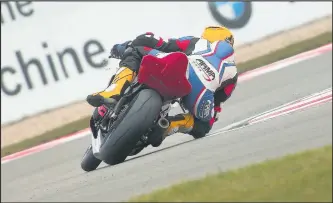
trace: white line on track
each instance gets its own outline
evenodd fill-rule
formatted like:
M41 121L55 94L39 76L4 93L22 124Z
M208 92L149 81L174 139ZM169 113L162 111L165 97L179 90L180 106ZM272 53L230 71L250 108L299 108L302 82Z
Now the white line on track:
M296 111L322 104L329 102L332 102L332 88L328 88L328 89L321 91L299 99L287 103L277 107L251 117L242 120L231 124L214 132L206 137L206 138L218 135L222 133L228 132L240 129L251 125L269 120L274 118L280 116L286 115Z

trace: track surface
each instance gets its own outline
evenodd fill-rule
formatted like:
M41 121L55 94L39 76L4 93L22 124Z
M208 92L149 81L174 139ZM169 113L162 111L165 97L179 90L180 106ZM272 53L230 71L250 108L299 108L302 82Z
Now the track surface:
M182 179L195 178L209 173L233 168L294 152L310 148L317 147L332 143L332 103L327 103L243 128L194 141L189 136L177 134L167 139L161 148L148 148L140 154L138 158L132 158L124 163L112 167L101 165L96 171L89 173L84 173L80 167L81 158L90 141L89 136L84 138L2 165L1 176L1 193L2 201L118 201L127 200L132 195L148 192L154 189L176 183ZM281 70L264 75L238 85L234 95L226 104L220 117L221 121L216 124L212 131L220 129L225 126L294 100L328 88L332 87L332 51L322 55L302 62ZM175 145L183 142L187 143Z

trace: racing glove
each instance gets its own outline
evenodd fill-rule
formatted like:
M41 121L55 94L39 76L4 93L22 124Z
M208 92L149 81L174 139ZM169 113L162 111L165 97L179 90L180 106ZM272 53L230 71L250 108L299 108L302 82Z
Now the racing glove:
M115 44L112 49L111 49L109 58L112 58L121 59L125 51L131 43L133 41L127 41L121 44Z

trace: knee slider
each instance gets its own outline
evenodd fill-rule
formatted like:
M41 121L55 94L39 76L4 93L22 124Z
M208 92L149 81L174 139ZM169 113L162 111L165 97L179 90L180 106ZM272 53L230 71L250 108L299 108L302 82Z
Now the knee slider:
M194 125L192 130L189 134L193 136L196 139L200 138L205 137L207 133L211 130L211 125L210 127L209 121L203 121L196 118L195 117Z

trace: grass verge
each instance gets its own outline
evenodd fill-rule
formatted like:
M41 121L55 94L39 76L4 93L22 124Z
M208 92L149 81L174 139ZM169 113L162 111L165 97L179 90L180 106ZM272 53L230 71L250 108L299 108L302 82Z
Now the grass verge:
M244 63L238 64L237 67L240 73L265 65L269 64L274 62L297 54L305 51L313 49L326 44L332 42L332 32L328 32L313 38L299 42L268 54L264 56L254 59ZM59 138L63 136L83 129L89 127L89 116L50 131L43 134L39 136L29 139L23 141L12 145L7 146L1 149L1 158L8 155L43 143Z
M141 196L135 197L129 200L131 202L239 202L243 201L252 202L291 202L332 202L332 145L321 148L307 151L260 163L235 170L208 176L202 179L185 182Z

